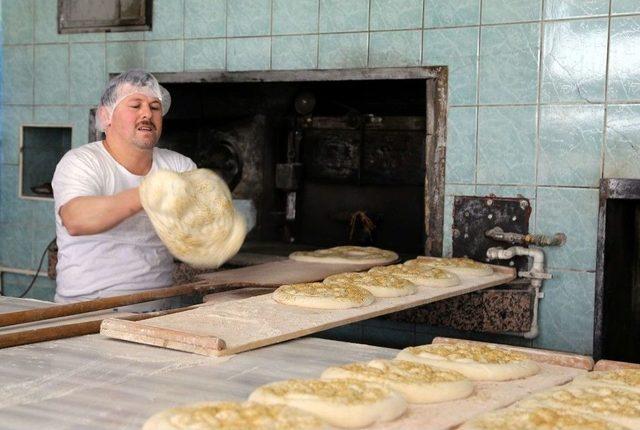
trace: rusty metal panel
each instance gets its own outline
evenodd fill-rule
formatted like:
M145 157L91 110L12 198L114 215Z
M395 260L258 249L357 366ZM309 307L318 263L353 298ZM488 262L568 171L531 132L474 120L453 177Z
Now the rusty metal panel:
M121 31L142 31L151 29L151 14L152 0L58 0L58 33L102 32Z
M495 227L500 227L506 232L524 234L528 233L531 208L529 200L525 198L506 198L491 196L487 197L465 196L456 196L454 200L452 239L453 257L460 257L465 256L480 261L486 261L486 250L491 247L505 247L510 245L496 241L485 236L485 232ZM527 270L528 264L527 258L519 255L512 260L518 270ZM510 261L496 260L491 263L496 264L510 266Z

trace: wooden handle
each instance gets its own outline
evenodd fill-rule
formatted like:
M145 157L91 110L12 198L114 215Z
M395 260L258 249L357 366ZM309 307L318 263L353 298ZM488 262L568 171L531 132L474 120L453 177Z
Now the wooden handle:
M100 333L104 335L134 342L140 342L157 346L209 355L209 352L225 350L227 345L223 339L213 336L205 336L192 333L148 325L136 322L112 318L102 320Z
M194 283L181 285L177 286L145 291L138 293L103 298L74 303L59 305L36 309L32 309L5 313L0 313L0 327L31 322L60 317L79 314L151 301L159 299L191 294L203 294L212 290L224 286L205 281L200 281Z
M94 320L77 323L64 324L48 327L26 330L17 331L0 335L0 348L4 348L66 338L97 333L100 331L100 326L104 318L98 318ZM174 309L163 311L145 313L129 315L121 315L114 318L124 319L132 321L136 321L191 309L194 307L186 307L184 308Z

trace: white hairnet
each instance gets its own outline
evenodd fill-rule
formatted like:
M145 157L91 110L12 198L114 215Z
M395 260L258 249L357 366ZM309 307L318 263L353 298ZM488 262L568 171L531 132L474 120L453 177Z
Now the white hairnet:
M100 131L104 131L111 120L112 114L116 107L122 100L130 95L138 93L159 99L162 106L162 115L164 116L169 109L171 103L171 99L168 91L158 83L156 79L152 74L140 69L132 69L117 76L110 81L104 90L96 114L96 128Z

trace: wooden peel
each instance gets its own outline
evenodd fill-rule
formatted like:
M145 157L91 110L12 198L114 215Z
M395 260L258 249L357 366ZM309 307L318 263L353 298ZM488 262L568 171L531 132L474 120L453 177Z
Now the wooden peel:
M65 324L48 327L17 331L0 335L0 348L4 348L41 342L78 336L98 333L100 330L100 326L104 318L98 318L98 319L76 323ZM185 307L183 308L129 315L125 315L114 317L122 320L137 321L192 309L194 307Z
M67 316L147 302L160 299L184 295L189 295L204 294L210 291L227 286L207 281L199 281L193 283L170 287L144 291L139 293L109 297L73 303L40 308L4 313L0 313L0 327L26 323Z

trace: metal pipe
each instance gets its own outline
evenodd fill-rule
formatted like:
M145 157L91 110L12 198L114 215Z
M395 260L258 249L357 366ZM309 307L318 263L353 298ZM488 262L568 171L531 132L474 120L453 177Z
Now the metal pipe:
M518 246L514 246L507 249L496 247L489 248L486 256L490 259L510 259L516 256L526 256L531 257L533 261L529 272L520 272L519 275L531 279L531 284L534 289L534 301L532 323L529 332L507 332L508 335L520 336L529 339L534 339L539 335L538 316L538 312L539 300L544 297L544 293L540 291L543 279L550 279L549 274L544 271L544 260L545 258L543 250L539 248L526 248Z
M495 227L485 232L485 235L493 240L505 242L513 244L545 246L562 246L566 241L566 235L563 233L557 233L551 237L543 235L524 234L505 232L499 227Z

